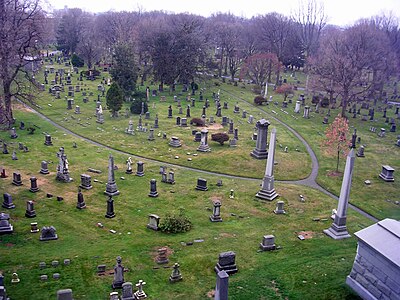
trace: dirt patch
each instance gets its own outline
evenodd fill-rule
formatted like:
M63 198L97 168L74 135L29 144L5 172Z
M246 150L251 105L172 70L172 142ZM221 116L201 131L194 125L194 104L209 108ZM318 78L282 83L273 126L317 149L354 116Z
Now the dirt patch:
M214 195L215 196L211 196L210 199L210 200L214 202L215 201L220 201L221 203L222 199L222 198L218 196Z
M237 236L235 234L225 233L220 233L219 236L225 238L232 238Z
M309 231L302 231L297 233L299 234L297 235L302 235L305 239L309 239L313 238L313 237L315 234L315 232Z
M154 247L151 252L150 254L152 257L154 262L155 260L156 262L156 259L158 255L158 249L162 248L166 248L166 256L167 258L174 253L173 249L169 248L171 247L166 246L163 246L159 247Z
M11 106L13 106L13 109L19 110L25 112L32 112L32 110L30 108L23 105L19 103L15 103Z
M327 174L327 176L334 177L339 177L343 175L343 173L339 171L338 172L336 171L329 171Z
M212 131L216 131L220 130L224 128L221 124L215 124L217 123L210 125L206 127L202 127L201 129L207 129Z

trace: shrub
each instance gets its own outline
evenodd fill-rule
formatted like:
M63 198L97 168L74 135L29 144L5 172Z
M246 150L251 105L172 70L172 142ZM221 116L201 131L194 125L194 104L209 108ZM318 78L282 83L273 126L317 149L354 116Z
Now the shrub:
M224 143L225 142L229 140L229 135L226 133L216 133L211 135L211 140L217 142L221 144L219 145L223 145Z
M203 120L200 118L192 118L190 122L191 125L199 126L203 126L205 125Z
M83 67L84 65L84 60L74 53L71 58L71 62L74 67Z
M184 209L180 207L180 211L178 215L174 215L168 214L166 216L160 224L159 229L163 232L173 233L177 233L186 232L192 229L192 222L185 216Z
M141 99L134 99L131 104L130 109L131 113L134 114L140 114L142 110L142 102L144 102L144 112L145 114L148 110L148 105L146 101Z
M254 103L257 105L262 105L262 103L267 101L263 96L259 95L260 96L256 96L254 99Z

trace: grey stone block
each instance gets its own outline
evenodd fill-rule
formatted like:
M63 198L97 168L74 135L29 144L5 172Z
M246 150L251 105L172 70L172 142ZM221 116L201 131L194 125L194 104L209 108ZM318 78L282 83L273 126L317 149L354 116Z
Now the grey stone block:
M400 300L400 295L398 294L396 294L392 292L389 298L392 300Z
M357 274L356 279L357 282L365 288L367 289L369 285L369 283L367 279L361 275L359 274Z
M364 268L364 267L359 264L360 263L354 262L353 267L354 271L357 271L355 272L362 274L360 275L364 274L365 269Z
M378 268L376 267L374 267L372 272L378 279L384 283L386 282L387 276L387 275Z
M373 285L369 285L368 290L368 291L378 299L380 298L382 293L374 286Z
M368 271L367 270L364 274L364 276L368 281L374 285L376 284L377 280L377 279L373 274Z
M400 283L399 283L400 281L395 282L395 281L390 278L387 278L386 285L395 293L399 295L400 298Z
M376 287L384 294L388 296L390 296L391 290L389 287L382 282L380 281L378 281Z

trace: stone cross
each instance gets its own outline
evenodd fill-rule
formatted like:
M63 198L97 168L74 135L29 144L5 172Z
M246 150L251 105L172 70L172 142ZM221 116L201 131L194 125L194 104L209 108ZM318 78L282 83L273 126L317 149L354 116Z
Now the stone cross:
M351 187L352 177L355 159L354 149L352 148L347 157L345 169L343 178L337 211L334 221L329 229L324 230L324 233L336 240L339 239L349 238L351 236L347 231L346 223L347 217L347 212L349 200L349 196Z

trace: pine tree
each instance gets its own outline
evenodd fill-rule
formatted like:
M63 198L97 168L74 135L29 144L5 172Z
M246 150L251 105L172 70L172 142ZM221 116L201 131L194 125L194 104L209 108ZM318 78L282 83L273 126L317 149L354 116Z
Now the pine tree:
M112 117L116 117L117 116L117 112L122 109L124 98L124 94L122 90L116 82L113 82L107 92L106 97L106 103L109 110L111 110L112 116Z

